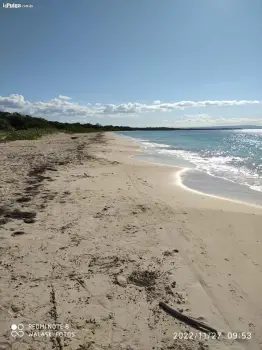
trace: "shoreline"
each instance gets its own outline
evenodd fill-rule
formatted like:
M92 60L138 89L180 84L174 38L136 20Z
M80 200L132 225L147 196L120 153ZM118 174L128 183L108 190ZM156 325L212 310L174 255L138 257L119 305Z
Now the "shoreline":
M178 173L181 169L138 160L131 157L140 152L137 144L112 133L71 135L63 134L49 136L33 141L18 141L1 145L2 159L0 179L2 196L0 237L2 257L0 266L1 278L1 342L11 342L15 350L14 340L10 334L10 324L56 323L69 324L76 337L61 337L57 339L35 338L33 343L27 334L16 344L24 349L50 350L61 345L66 349L91 349L135 350L182 348L188 350L212 349L220 350L259 349L262 343L261 312L262 269L261 240L262 212L257 208L192 193L174 183L174 173ZM187 316L199 319L221 333L220 340L197 338L197 330L165 313L159 306L159 302L163 302ZM252 333L251 339L229 339L226 335L236 331ZM174 334L189 334L196 334L196 339L174 339Z
M185 185L182 179L181 175L191 170L191 169L186 168L182 168L179 172L177 172L175 176L176 178L175 180L179 186L181 186L184 190L192 192L199 195L204 195L211 198L215 198L221 200L227 201L238 204L243 205L254 207L262 210L262 205L259 205L243 201L228 197L225 197L209 193L205 192L202 192L196 189L191 188ZM210 176L212 175L207 174Z
M185 185L182 179L181 175L187 172L192 171L192 169L184 167L179 167L179 166L160 163L150 161L143 159L139 159L139 161L145 162L159 166L161 166L173 169L175 168L177 171L174 176L175 177L174 181L174 185L181 187L183 190L191 192L201 196L205 196L216 199L238 204L252 207L257 208L262 210L262 205L259 205L248 202L243 201L228 197L225 197L205 192L200 191L196 189L191 188ZM131 159L137 160L136 156L135 155L130 157L133 158ZM207 174L210 176L212 175Z
M157 165L161 165L169 167L173 167L181 170L180 171L179 174L176 175L176 180L179 185L184 189L188 191L192 191L193 193L223 200L254 207L262 209L262 193L258 191L252 189L247 186L236 183L228 179L209 174L209 173L192 168L189 168L185 166L167 164L155 161L147 160L147 154L143 150L139 140L135 139L130 136L126 136L122 134L118 134L118 136L124 137L137 144L143 154L139 154L138 156L142 158L142 159L136 158L138 155L134 155L134 159L138 159L147 162ZM215 179L214 182L224 181L230 188L230 184L231 184L239 189L238 198L231 197L213 193L206 188L206 190L201 190L196 187L194 188L186 185L186 178L184 182L181 175L192 172L192 173L196 171L203 173L203 176L209 177ZM245 196L243 190L246 190L253 199L254 200L250 199L250 201L240 198ZM261 204L256 203L256 196L260 198ZM225 187L221 186L220 190L225 192ZM177 179L178 175L180 179Z

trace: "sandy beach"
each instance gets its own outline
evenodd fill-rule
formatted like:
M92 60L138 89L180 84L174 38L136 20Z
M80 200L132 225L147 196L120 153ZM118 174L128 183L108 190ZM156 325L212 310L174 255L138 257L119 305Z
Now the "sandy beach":
M261 244L262 208L208 196L188 190L181 185L179 175L181 168L159 165L135 159L135 155L140 153L139 147L129 139L111 133L74 135L62 134L47 136L35 141L18 141L0 144L0 187L1 195L0 214L1 264L0 324L1 330L0 349L42 350L46 349L99 350L236 349L262 349L262 263ZM219 339L214 339L171 316L159 307L159 302L164 302L181 313L205 323L219 332ZM62 324L64 328L46 335L36 334L36 324L46 325ZM11 325L23 324L23 336L11 336Z

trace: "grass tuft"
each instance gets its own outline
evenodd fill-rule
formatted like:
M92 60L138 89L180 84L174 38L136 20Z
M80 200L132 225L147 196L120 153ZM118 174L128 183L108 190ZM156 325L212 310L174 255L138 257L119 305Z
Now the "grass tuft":
M55 129L44 129L30 128L32 129L20 130L4 131L0 132L0 142L12 141L19 140L35 140L40 138L45 135L50 134L57 132L59 131Z

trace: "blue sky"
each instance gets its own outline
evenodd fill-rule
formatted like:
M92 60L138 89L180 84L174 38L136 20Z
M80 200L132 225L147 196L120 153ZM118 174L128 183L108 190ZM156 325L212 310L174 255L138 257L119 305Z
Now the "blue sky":
M15 111L47 118L53 120L92 122L104 124L148 126L153 125L186 126L241 124L262 124L262 16L262 0L79 0L75 1L63 0L22 0L16 3L32 4L33 8L6 9L0 6L0 23L4 30L0 37L0 110Z

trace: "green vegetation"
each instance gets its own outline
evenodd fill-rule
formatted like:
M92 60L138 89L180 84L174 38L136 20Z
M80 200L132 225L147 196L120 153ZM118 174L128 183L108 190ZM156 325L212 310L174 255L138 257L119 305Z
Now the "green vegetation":
M111 125L103 126L99 124L92 124L88 123L84 124L76 123L64 123L56 121L49 121L43 118L32 117L28 115L23 115L16 113L0 112L0 141L9 141L26 139L31 140L36 139L42 136L47 134L59 132L74 133L85 133L101 131L109 131L130 130L130 127L115 127Z
M21 130L16 130L6 131L0 130L0 142L6 141L23 140L32 140L37 139L47 134L56 132L56 130L50 129L43 129L31 128L33 129Z

